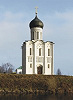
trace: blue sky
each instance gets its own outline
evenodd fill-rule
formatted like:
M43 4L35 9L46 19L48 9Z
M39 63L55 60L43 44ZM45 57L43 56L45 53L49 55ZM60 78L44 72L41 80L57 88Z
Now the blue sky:
M73 75L73 0L0 0L0 64L1 66L3 62L4 63L9 62L14 65L15 69L20 66L21 66L22 62L22 52L21 48L23 41L28 40L30 40L30 34L29 23L35 16L35 7L38 6L38 18L42 20L44 24L43 35L43 40L46 41L52 41L55 43L54 48L54 69L55 75L57 70L59 67L62 73L62 74L67 75Z

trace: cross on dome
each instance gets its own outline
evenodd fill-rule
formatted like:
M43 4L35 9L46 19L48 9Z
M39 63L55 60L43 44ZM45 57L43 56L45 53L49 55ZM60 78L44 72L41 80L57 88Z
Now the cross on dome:
M36 10L35 13L37 16L37 11L38 7L35 7Z

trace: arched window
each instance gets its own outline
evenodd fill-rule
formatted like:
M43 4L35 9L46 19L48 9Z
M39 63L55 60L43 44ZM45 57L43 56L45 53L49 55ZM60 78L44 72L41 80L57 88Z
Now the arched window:
M50 56L50 49L48 49L48 56Z
M32 49L30 47L30 55L32 55Z
M48 64L48 68L50 68L50 64Z
M41 56L41 48L39 48L39 56Z
M30 64L30 68L32 68L32 64Z

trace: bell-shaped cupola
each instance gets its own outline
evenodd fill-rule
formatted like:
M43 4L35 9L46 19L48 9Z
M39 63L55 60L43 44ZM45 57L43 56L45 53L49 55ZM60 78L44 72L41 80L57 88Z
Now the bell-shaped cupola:
M37 14L34 19L30 22L29 27L30 25L30 29L36 27L42 28L43 30L43 26L44 26L42 21L39 19L38 20Z
M38 20L37 14L37 12L35 18L31 21L29 25L31 33L31 40L42 40L42 34L43 26L44 26L42 21L39 19Z

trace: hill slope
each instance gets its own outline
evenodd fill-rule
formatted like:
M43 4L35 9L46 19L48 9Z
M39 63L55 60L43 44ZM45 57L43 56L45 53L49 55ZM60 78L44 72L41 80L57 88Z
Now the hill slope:
M0 74L0 93L40 93L55 94L66 94L68 93L73 94L73 76L64 76L48 75L25 75L9 74Z

